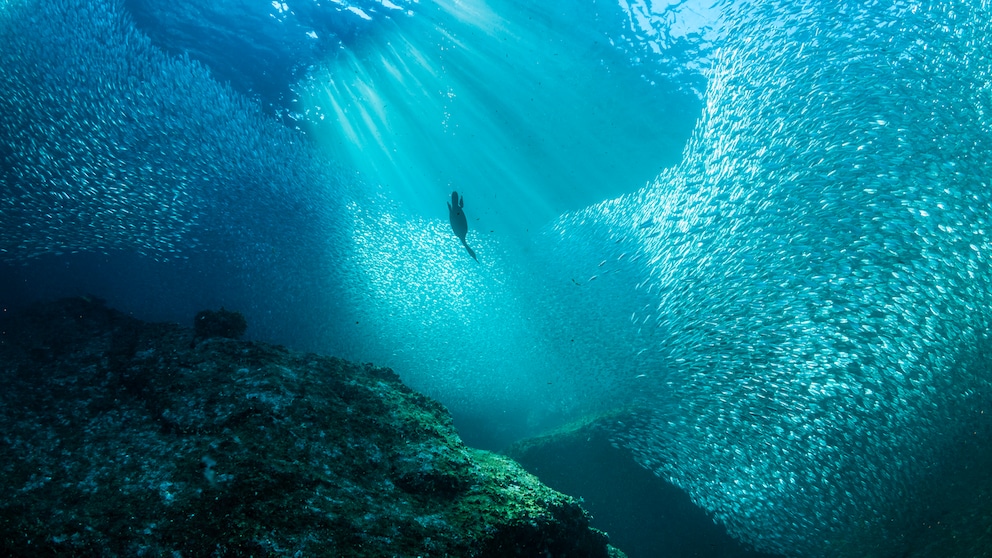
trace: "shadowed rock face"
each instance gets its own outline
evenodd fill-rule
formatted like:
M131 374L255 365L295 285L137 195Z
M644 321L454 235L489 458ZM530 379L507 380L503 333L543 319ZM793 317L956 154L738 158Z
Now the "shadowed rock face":
M661 555L673 558L774 558L779 555L759 553L731 537L723 526L715 523L707 511L695 505L684 491L637 464L628 451L611 442L611 432L615 432L620 424L634 420L634 410L627 409L576 421L542 436L520 441L507 448L505 453L550 486L580 498L593 517L592 524L608 531L612 541L621 546L630 558L650 558Z
M0 467L0 554L202 555L455 556L619 556L602 533L589 528L587 514L570 498L547 488L508 459L462 445L443 406L405 387L391 370L260 344L213 337L192 345L194 331L174 325L143 323L88 299L69 299L40 306L0 322L0 425L4 458Z
M584 508L592 514L592 525L609 531L612 542L623 548L630 558L652 558L656 556L694 558L774 558L779 555L759 552L730 536L724 526L714 522L710 513L693 503L686 492L635 463L628 451L610 440L637 420L637 409L628 408L574 422L541 436L517 442L503 452L550 486L581 499ZM899 533L899 543L890 540L834 553L836 557L893 556L920 558L935 556L986 556L992 542L988 527L992 513L992 478L988 473L992 465L992 450L985 441L992 437L992 426L985 419L970 422L974 434L948 453L947 465L932 472L933 478L918 489L923 492L922 505L914 511L910 527ZM992 354L992 346L985 344L979 350L986 355Z

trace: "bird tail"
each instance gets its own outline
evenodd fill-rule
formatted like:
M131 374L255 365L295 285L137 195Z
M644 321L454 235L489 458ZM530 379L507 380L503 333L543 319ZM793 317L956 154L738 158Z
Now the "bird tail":
M477 261L478 261L478 259L475 253L472 248L468 245L466 240L462 238L462 243L470 256Z

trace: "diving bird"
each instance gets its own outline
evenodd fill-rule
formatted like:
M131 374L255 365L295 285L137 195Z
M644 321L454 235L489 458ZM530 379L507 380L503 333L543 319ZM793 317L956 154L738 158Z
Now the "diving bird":
M462 209L464 205L464 197L460 198L456 190L451 193L451 201L448 205L449 211L449 218L452 229L455 234L461 241L470 256L478 262L476 255L472 249L467 243L466 238L468 227L466 216Z

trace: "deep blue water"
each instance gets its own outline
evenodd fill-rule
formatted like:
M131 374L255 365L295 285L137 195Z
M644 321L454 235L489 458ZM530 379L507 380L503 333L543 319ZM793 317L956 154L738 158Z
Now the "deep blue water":
M853 555L905 544L935 470L985 459L973 442L986 428L991 393L985 348L990 318L990 84L989 3L880 1L848 6L826 1L614 2L573 0L549 5L514 0L204 3L146 0L0 0L0 266L0 308L11 309L38 298L91 293L141 318L188 323L199 309L222 306L246 313L251 337L394 367L407 383L447 405L470 443L495 448L586 414L633 405L638 419L614 434L641 464L680 487L738 538L763 550L793 555ZM454 189L464 196L473 261L452 233L445 203Z

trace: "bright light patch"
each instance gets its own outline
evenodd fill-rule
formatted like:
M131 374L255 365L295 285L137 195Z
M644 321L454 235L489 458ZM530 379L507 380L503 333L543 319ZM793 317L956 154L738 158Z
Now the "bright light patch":
M359 169L366 181L383 187L388 196L413 214L429 218L446 218L445 202L453 189L463 192L474 220L469 226L480 231L524 237L561 213L638 188L675 160L696 116L695 107L679 107L640 75L644 72L630 65L626 55L610 45L598 19L589 13L559 13L555 8L512 0L497 3L446 0L422 5L413 18L377 20L379 37L338 53L312 74L312 86L301 94L308 134L343 162ZM333 111L333 117L322 120L318 105Z
M620 5L627 13L634 31L656 39L663 43L669 40L682 38L703 32L707 28L713 26L720 13L719 4L700 0L687 1L681 0L636 0L632 2L620 0ZM668 47L660 44L655 46L660 49Z
M361 18L370 21L373 19L366 12L357 7L350 6L345 9L357 15Z

